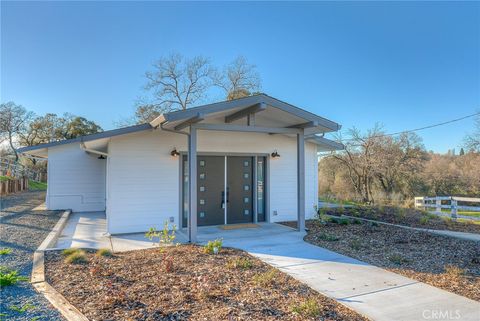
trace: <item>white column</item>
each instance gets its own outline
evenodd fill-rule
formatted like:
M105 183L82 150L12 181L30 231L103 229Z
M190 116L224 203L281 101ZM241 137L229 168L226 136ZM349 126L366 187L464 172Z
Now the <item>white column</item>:
M193 243L197 241L197 130L194 126L190 126L190 133L188 143L188 154L189 176L189 212L188 227L189 241Z
M305 230L305 145L304 130L297 134L297 228L300 232Z

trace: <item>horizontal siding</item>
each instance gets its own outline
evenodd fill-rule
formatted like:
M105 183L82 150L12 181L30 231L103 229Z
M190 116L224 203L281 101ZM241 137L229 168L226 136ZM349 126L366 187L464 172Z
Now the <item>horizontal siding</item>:
M48 149L48 180L47 207L52 210L63 209L71 209L74 211L101 211L105 210L105 176L106 160L100 160L97 155L90 155L81 149L79 144L74 143L52 147Z
M109 144L107 214L109 232L115 234L147 231L151 226L160 227L172 216L178 227L180 203L179 182L179 158L170 156L171 149L176 148L180 151L187 151L187 136L157 130L112 138ZM273 135L253 133L199 131L198 140L198 152L237 153L270 153L277 150L282 157L269 160L270 167L268 181L270 200L270 214L276 211L278 215L270 215L271 221L279 221L297 219L296 193L297 189L296 139L280 135ZM307 144L306 153L306 217L313 217L313 207L316 203L317 195L316 148L311 144Z

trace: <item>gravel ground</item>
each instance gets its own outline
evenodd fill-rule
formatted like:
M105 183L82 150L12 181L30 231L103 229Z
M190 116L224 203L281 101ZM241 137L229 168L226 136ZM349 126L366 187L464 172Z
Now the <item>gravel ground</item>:
M32 266L32 254L45 238L58 220L62 211L33 211L32 209L44 202L45 192L27 192L0 198L0 248L8 248L12 250L11 254L0 255L0 266L19 271L20 275L30 277ZM42 295L38 294L28 282L22 282L16 285L0 289L0 320L64 320L62 316L58 313ZM17 307L25 312L15 311Z

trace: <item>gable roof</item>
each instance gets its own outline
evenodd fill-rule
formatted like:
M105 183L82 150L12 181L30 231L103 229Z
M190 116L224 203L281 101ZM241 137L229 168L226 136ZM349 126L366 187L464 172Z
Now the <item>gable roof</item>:
M209 115L224 113L233 112L262 103L268 106L289 114L300 119L302 119L306 122L310 121L318 124L318 130L315 132L328 132L340 130L341 126L337 123L312 113L308 111L267 95L263 93L246 97L228 101L224 101L195 107L184 110L176 111L160 115L149 123L154 127L156 127L163 123L173 123L186 120L196 116L200 114L206 117Z
M117 136L151 129L157 127L161 124L170 124L174 127L175 125L198 115L204 115L205 119L217 117L227 117L244 109L250 108L257 104L264 104L269 108L269 112L274 115L273 120L281 125L281 118L288 116L290 121L295 121L310 122L315 123L315 127L309 128L306 132L309 136L319 133L330 132L339 130L342 126L337 123L290 104L277 99L262 93L246 97L228 101L224 101L200 106L178 111L162 114L149 123L131 126L78 137L77 138L58 141L32 146L23 147L16 150L20 153L25 153L33 151L40 152L45 152L50 147L79 142L78 143ZM325 143L330 140L326 140L321 142L317 139L317 143ZM336 149L341 148L336 145L331 147Z

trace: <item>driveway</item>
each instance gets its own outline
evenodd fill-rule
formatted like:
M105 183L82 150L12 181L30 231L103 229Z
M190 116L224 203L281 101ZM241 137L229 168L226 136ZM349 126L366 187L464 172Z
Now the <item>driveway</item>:
M259 228L248 228L229 230L223 230L216 227L200 227L198 235L199 244L218 238L222 238L225 246L239 248L244 250L308 285L315 290L339 301L373 320L480 320L480 303L382 269L340 254L303 242L304 234L282 225L267 223L262 223ZM79 247L83 244L96 248L108 246L109 238L104 235L104 217L104 213L76 213L72 218L57 246L75 245ZM143 234L112 236L110 246L117 251L138 249L152 247L152 242L144 238ZM176 241L185 241L185 236L181 230Z

